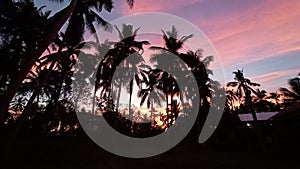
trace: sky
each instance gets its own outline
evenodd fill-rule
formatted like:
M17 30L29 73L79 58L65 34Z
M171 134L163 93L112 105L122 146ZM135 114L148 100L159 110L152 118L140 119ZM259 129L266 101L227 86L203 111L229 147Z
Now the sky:
M294 0L284 1L278 0L249 0L245 1L235 0L158 0L136 0L133 9L129 8L125 1L115 0L114 8L111 13L105 12L101 12L101 16L108 21L112 21L123 16L144 12L160 12L175 15L192 23L198 27L208 38L218 53L220 61L224 68L225 77L226 81L233 81L233 73L237 68L244 69L245 76L256 82L261 84L260 88L272 92L278 90L279 87L287 87L287 80L294 77L300 72L300 24L299 20L300 16L300 0ZM50 10L54 13L67 5L69 1L60 4L47 2L39 0L35 0L37 6L46 5L46 10Z

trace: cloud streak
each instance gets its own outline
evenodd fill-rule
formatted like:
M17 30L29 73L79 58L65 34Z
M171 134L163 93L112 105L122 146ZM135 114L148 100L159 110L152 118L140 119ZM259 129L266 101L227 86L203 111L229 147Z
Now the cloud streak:
M181 0L176 1L171 0L157 1L140 0L135 3L133 10L129 10L127 5L122 8L123 15L141 12L164 12L171 13L184 18L190 21L199 27L208 37L212 42L216 49L225 68L238 67L247 67L251 65L251 70L255 66L253 64L263 60L269 59L279 60L293 53L293 57L300 53L300 24L299 20L300 16L300 1L296 0L290 0L283 3L279 0L264 0L258 1L254 0L250 2L244 3L233 0L222 1L210 0L193 0L189 1ZM274 89L279 86L286 84L286 80L290 77L294 76L299 70L285 65L280 68L281 70L266 66L260 68L265 69L261 72L270 72L262 75L257 72L252 74L253 80L259 82L265 86Z
M237 12L233 14L229 14L226 16L220 16L216 18L204 21L198 22L199 27L204 29L208 36L212 41L219 53L225 65L240 65L267 58L272 57L291 52L300 50L300 22L298 22L300 15L298 11L300 7L300 1L293 0L287 3L283 3L279 1L267 1L257 6L252 7L244 11Z
M175 0L177 1L171 0L163 0L165 1L157 0L140 0L135 2L134 7L133 9L129 9L128 7L124 6L124 8L122 10L124 15L136 13L145 12L168 12L179 8L183 8L189 5L202 2L204 0L187 0L189 1L183 0Z
M287 84L288 78L292 78L296 76L300 71L300 68L296 69L289 69L280 71L272 72L266 74L255 76L250 77L251 80L254 81L261 83L263 86L261 87L265 87L270 91L274 90L272 91L278 90L279 87L285 86L287 86L283 84Z
M228 13L210 16L211 13L218 13L218 11L205 10L201 8L202 4L210 2L207 0L193 0L187 1L183 0L179 0L175 2L173 0L157 1L140 0L135 3L135 7L131 10L129 10L128 6L124 5L122 10L124 15L142 12L167 12L177 14L177 11L191 12L188 10L195 6L199 6L199 10L193 9L193 15L188 18L207 34L212 41L220 55L225 66L234 65L238 66L266 58L275 57L289 52L300 51L300 22L298 22L300 15L298 11L300 7L300 1L296 0L291 0L285 3L279 0L267 0L256 2L252 5L247 5L250 7L236 8L231 11L227 8ZM217 3L226 3L223 0ZM234 1L229 1L227 2L235 3ZM180 16L181 12L178 12L178 16Z

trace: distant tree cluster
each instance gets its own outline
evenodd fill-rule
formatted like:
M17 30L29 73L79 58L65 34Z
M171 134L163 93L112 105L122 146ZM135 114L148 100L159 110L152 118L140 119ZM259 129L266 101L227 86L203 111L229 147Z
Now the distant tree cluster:
M165 43L164 47L153 46L149 49L158 51L151 58L151 62L158 65L163 65L167 59L169 63L171 55L175 55L184 61L187 65L171 64L163 68L176 73L171 74L167 72L145 64L141 56L144 50L143 45L150 45L149 41L136 41L135 37L139 29L134 29L132 25L123 25L122 30L115 26L121 40L117 42L108 42L100 43L96 31L95 24L101 24L108 32L114 28L97 14L103 9L110 12L113 7L113 1L82 1L72 0L68 6L50 17L50 11L42 12L43 7L38 9L32 0L23 0L17 1L5 0L1 2L1 25L0 34L1 38L0 49L1 59L0 86L0 117L1 125L15 126L12 133L16 133L23 128L25 123L28 128L35 127L50 132L62 134L77 129L79 124L75 112L78 107L86 102L93 101L93 109L91 114L96 114L95 110L97 109L112 113L116 113L115 118L119 117L119 103L121 90L125 88L129 95L129 115L132 115L131 101L134 85L138 86L138 96L141 100L140 106L146 104L150 111L152 119L154 119L155 105L166 101L166 115L162 115L160 120L166 129L173 125L181 110L182 105L189 100L183 100L184 96L194 97L195 88L190 87L187 82L181 94L177 82L176 72L181 72L184 77L195 76L202 100L197 104L203 107L202 111L209 109L210 86L208 74L212 72L206 68L213 59L212 55L204 58L202 50L181 52L183 45L192 35L184 36L180 38L175 27L172 27L170 31L162 31ZM87 30L95 36L93 41L85 41L83 35ZM90 88L81 87L91 83L95 89L95 93L89 93ZM132 7L134 1L128 0L127 3ZM92 48L96 53L86 53ZM152 120L151 125L152 129L156 122ZM96 91L100 91L100 95L95 97ZM75 82L73 75L77 73ZM116 71L117 67L122 71ZM60 29L65 25L65 29ZM173 63L177 63L175 58ZM5 65L10 65L8 69ZM111 101L116 99L116 103ZM117 78L112 79L113 75Z
M49 133L62 134L71 133L80 127L75 111L82 105L87 104L92 101L91 117L95 117L101 113L114 128L121 130L128 135L139 137L146 137L152 134L143 134L147 132L155 134L164 131L176 123L177 116L190 106L199 105L199 110L195 127L193 131L199 132L211 107L211 98L221 94L217 91L225 88L208 77L213 71L207 68L213 60L213 56L203 56L203 50L187 51L182 50L184 43L194 35L188 35L180 37L178 31L174 26L168 31L162 31L163 46L150 46L150 50L155 51L149 60L154 66L147 65L143 59L144 46L151 43L146 40L137 42L136 37L139 30L131 25L123 24L121 29L106 22L99 14L103 9L109 12L113 9L113 1L91 0L72 0L68 6L51 16L49 11L43 12L43 8L37 8L33 0L1 0L0 5L0 126L11 127L13 138L25 126L29 128L38 128ZM227 83L225 113L231 114L252 113L254 120L257 120L256 113L280 110L295 102L299 102L300 96L300 74L288 81L290 88L281 88L275 92L268 93L264 90L257 89L260 85L245 77L242 70L234 71L235 81ZM140 100L140 106L146 105L150 114L150 122L146 124L130 121L124 118L124 113L120 112L121 91L125 89L129 99L127 117L133 119L137 116L132 107L132 97L135 93ZM119 42L105 41L101 44L96 31L96 25L100 24L107 31L116 30L119 36ZM155 106L161 106L165 102L165 113L158 116L155 112ZM180 88L176 82L181 77L186 77L185 85ZM94 35L93 40L88 41L83 38L86 31ZM200 103L194 103L196 90L200 92ZM193 75L199 88L192 87L190 80ZM127 0L128 6L133 7L133 0ZM90 92L91 88L81 86L88 86L89 84L94 88L94 93ZM156 129L159 121L161 128ZM178 62L180 58L185 64ZM86 52L90 50L95 53ZM136 87L138 92L134 92Z

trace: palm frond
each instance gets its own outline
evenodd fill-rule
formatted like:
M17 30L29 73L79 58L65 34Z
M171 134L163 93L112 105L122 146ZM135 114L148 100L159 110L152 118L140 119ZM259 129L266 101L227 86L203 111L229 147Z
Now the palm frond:
M251 82L247 83L251 86L258 86L259 88L260 84L259 83Z
M86 13L85 15L85 19L86 19L85 25L88 31L95 37L97 43L98 41L99 43L99 40L96 30L95 26L93 24L95 20L95 16L94 18L91 13ZM88 12L88 10L86 11Z
M101 24L104 28L105 32L106 31L112 32L113 28L111 24L105 20L95 12L92 10L90 10L90 12L91 16L95 18L95 21L97 21L97 24Z
M193 37L193 34L189 34L191 35L181 37L181 39L179 41L183 43L187 41L189 39Z
M135 81L138 87L140 85L141 81L138 75L136 73L135 77L134 75Z
M134 4L134 0L126 0L126 1L131 9L132 7L133 9Z
M167 50L165 48L157 46L152 46L148 49L153 50Z
M202 61L206 68L208 67L210 63L214 61L214 57L212 56L208 56L204 58L203 61Z
M236 87L238 84L238 82L228 82L226 86L229 87Z
M132 35L135 36L136 36L138 31L139 31L141 27L137 27L139 28L135 29Z
M119 39L123 40L124 38L123 34L121 32L117 26L118 25L115 25L115 29L116 29L119 35Z
M111 12L111 11L114 7L113 1L111 0L106 0L104 4L104 7L106 11Z
M76 49L91 49L93 47L97 47L99 44L93 41L87 41L83 42L79 44L74 48Z
M145 68L151 70L151 66L144 64L140 65L137 66L140 68Z
M148 96L148 91L143 94L145 95L142 95L142 100L141 98L140 106L142 106L143 105L145 101Z
M286 88L281 87L280 89L279 87L279 90L284 96L293 98L297 98L297 94L293 92Z

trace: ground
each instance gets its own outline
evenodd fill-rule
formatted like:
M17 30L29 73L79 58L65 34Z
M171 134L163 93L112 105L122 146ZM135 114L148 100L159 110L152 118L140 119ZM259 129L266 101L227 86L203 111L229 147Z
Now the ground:
M29 142L25 143L25 141L16 145L14 153L11 153L10 158L10 162L4 166L4 168L33 169L33 168L50 169L155 169L182 168L217 169L298 169L300 165L299 165L296 154L277 152L258 152L223 150L204 145L190 144L186 142L175 148L163 154L153 157L141 159L134 159L121 157L108 152L99 147L90 140L86 138L81 140L67 139L56 139L52 140L45 140L45 143L41 143L42 140Z

